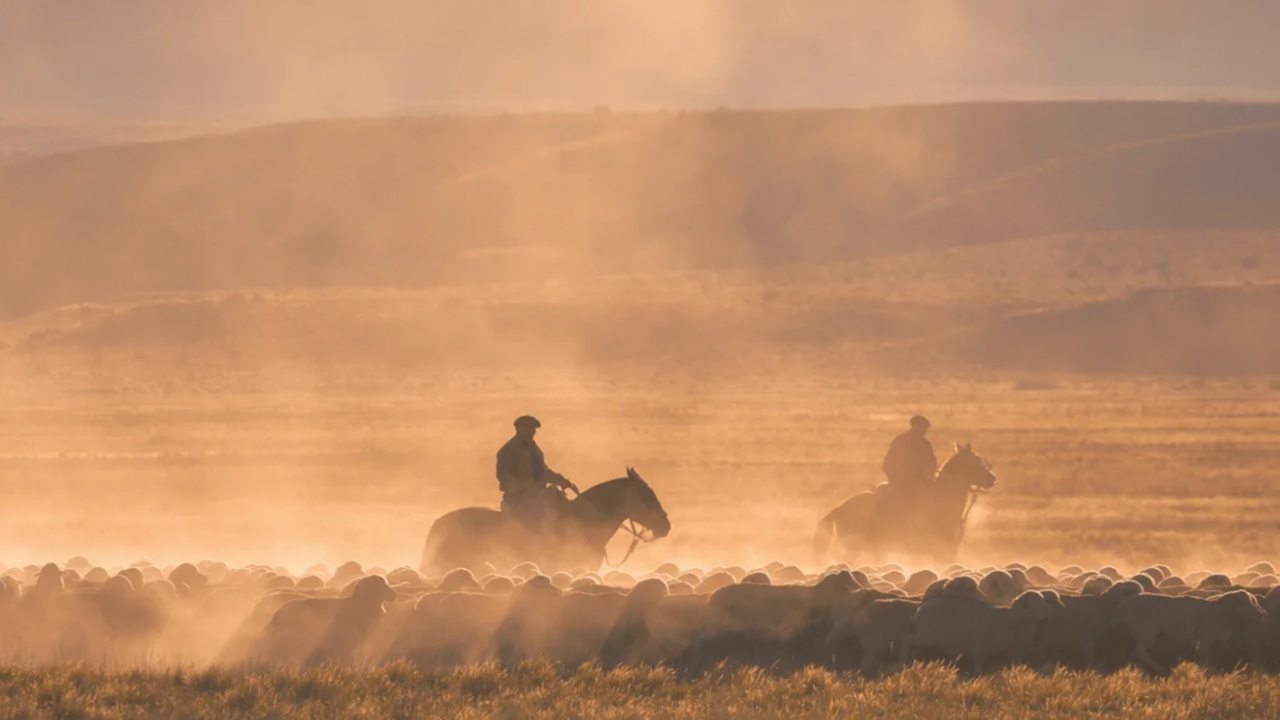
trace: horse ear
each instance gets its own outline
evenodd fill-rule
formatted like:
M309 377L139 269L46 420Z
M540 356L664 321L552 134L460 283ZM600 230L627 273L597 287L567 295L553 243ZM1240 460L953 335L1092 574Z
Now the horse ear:
M966 442L965 449L966 451L971 453L972 451L972 446L971 442L967 443Z
M960 444L957 442L953 442L954 448L954 452L958 453L962 452L962 448Z

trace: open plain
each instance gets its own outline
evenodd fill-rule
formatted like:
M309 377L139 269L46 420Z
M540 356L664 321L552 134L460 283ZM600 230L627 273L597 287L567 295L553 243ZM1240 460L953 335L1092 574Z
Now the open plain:
M1274 565L1280 553L1280 106L1267 102L1054 101L801 110L448 113L274 123L5 123L0 133L0 635L0 715L7 717L805 717L854 716L1230 718L1280 715L1280 622ZM636 467L666 509L672 533L638 548L618 573L603 565L570 575L498 566L472 576L418 574L424 539L435 518L456 507L498 505L493 456L521 414L538 415L548 463L585 488ZM953 565L855 546L812 555L818 520L852 494L875 486L887 445L914 414L928 415L940 460L962 443L990 462L998 482L971 513ZM674 608L692 597L698 614L658 660L608 663L609 638L636 638L621 607L657 587ZM926 643L929 595L982 581L981 614L1013 639L994 650ZM1099 604L1098 656L1079 660L1052 637L1073 634L1071 607ZM866 636L841 658L839 623L901 631L865 666ZM546 603L593 641L571 647L538 612L511 613L507 603ZM1144 636L1145 602L1186 606L1189 619ZM916 624L851 620L837 608L867 600ZM437 657L422 650L475 617L494 620ZM734 594L780 602L736 626ZM402 653L392 641L419 614L431 620ZM570 611L586 598L608 610L594 626ZM1209 616L1236 601L1243 616Z

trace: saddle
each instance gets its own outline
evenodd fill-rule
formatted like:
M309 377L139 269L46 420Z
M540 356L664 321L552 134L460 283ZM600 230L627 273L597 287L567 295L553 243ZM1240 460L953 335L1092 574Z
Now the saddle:
M913 495L901 486L895 486L888 482L880 482L873 491L883 519L900 527L907 527L912 526L920 522L923 514L920 507L922 498L918 495Z
M515 520L518 525L528 530L532 540L539 540L554 527L567 508L569 501L562 490L551 486L515 497L504 499L501 508L502 513Z

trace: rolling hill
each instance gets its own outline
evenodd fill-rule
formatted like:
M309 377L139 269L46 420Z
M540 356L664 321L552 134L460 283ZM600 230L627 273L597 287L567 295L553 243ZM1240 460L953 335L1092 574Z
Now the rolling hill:
M306 369L310 373L340 369L372 377L410 373L501 372L623 367L704 372L796 372L929 375L1081 373L1239 375L1280 373L1275 342L1263 331L1278 321L1279 233L1063 236L814 265L602 276L571 281L462 284L422 289L353 288L147 293L107 302L74 304L0 324L0 362L48 374L51 366L98 374L115 367L125 376L162 377Z
M1145 290L1126 297L1008 318L983 327L969 329L940 344L940 350L958 360L991 369L1036 372L1222 376L1241 375L1280 375L1280 337L1269 330L1280 324L1280 283L1254 286L1213 286Z
M0 166L45 155L70 152L91 147L186 138L231 130L230 126L212 123L193 123L92 120L56 120L0 116Z
M944 237L975 243L1034 236L1066 230L1083 233L1169 228L1194 229L1276 227L1280 220L1280 123L1263 123L1111 146L1075 157L1064 156L1042 166L1025 169L949 198L939 199L904 222L903 235L916 238Z
M1275 157L1280 106L1260 104L1163 103L998 103L832 111L539 115L329 121L276 126L185 140L91 149L30 160L0 168L0 318L136 292L188 292L214 289L370 286L412 287L704 268L761 268L856 259L1005 239L1116 228L1147 231L1213 227L1280 227Z

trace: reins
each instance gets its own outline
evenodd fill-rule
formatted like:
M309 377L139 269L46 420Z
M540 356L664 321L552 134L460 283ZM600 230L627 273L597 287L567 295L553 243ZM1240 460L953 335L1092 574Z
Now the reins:
M606 564L613 568L621 567L632 555L640 542L651 542L654 538L651 536L645 536L644 531L637 530L633 521L629 517L627 526L621 528L626 530L632 534L632 540L627 551L621 560L616 565L609 560L607 548L604 548L604 557Z
M607 547L603 548L604 559L607 565L612 568L617 568L622 566L632 555L640 542L652 542L655 538L651 535L646 535L647 530L638 530L635 525L635 521L628 517L626 525L620 528L627 531L632 535L632 540L627 551L619 562L615 564L609 559ZM579 496L582 494L574 488L575 494Z
M966 523L971 511L976 504L978 497L985 494L989 491L976 487L970 487L969 492L970 499L962 515L961 522L962 525Z

